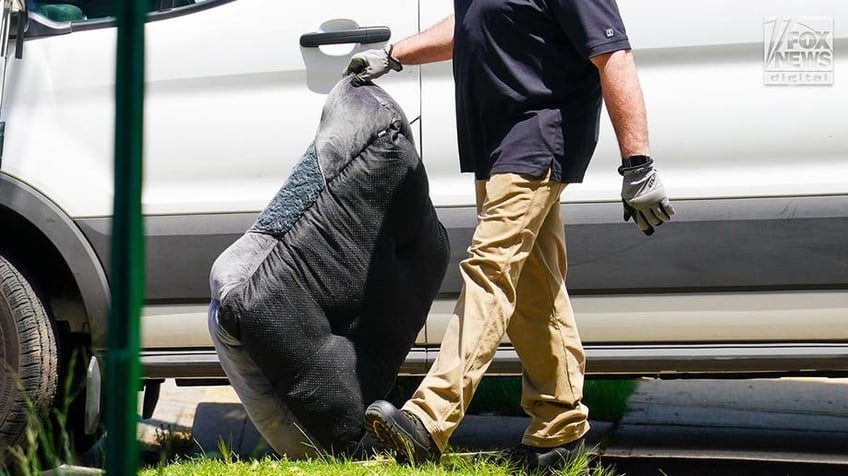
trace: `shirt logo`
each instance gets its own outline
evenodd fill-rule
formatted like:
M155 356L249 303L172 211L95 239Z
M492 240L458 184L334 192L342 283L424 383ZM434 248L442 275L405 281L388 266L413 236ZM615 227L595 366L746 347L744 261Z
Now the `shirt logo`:
M612 28L608 28L605 30L605 34L606 38L610 38L614 37L615 33L613 29Z

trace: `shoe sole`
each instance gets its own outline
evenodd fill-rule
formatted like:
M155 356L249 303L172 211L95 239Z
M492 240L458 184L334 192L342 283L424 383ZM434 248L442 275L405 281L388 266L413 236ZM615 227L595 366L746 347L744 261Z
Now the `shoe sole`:
M413 439L401 426L397 424L392 416L386 414L379 408L372 408L370 407L366 410L364 419L366 433L377 441L386 448L395 451L396 458L400 464L405 464L416 461L423 461L428 460L428 458L418 455L416 450L418 449Z

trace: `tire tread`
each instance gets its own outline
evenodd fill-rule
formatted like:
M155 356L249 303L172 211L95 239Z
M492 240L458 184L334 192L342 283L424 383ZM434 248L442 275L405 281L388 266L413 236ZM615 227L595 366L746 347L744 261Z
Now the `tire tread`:
M8 344L7 339L16 338L18 351L17 364L14 369L2 369L2 373L7 375L0 383L0 450L22 444L27 422L27 398L38 416L43 422L51 407L58 387L59 357L55 334L52 323L41 300L22 274L6 259L0 255L0 319L11 319L15 332L14 336L2 335L4 347ZM25 389L25 395L17 391L15 380ZM2 388L10 383L13 388ZM5 368L7 362L0 362Z

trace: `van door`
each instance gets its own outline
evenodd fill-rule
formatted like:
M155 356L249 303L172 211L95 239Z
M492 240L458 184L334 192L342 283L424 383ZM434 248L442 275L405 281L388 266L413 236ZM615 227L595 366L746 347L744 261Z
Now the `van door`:
M300 37L305 34L345 30L353 35L363 27L387 26L392 42L418 32L418 0L284 2L277 0L165 0L153 3L146 29L146 77L143 211L146 215L257 212L267 204L315 134L325 95L339 79L352 53L385 45L387 40L378 34L360 42L312 47L301 46ZM20 124L39 124L38 128L18 126L7 142L8 170L53 198L73 217L95 217L111 215L114 106L115 23L109 0L84 0L62 5L36 0L28 34L27 59L9 70L7 97L11 96L9 114ZM407 67L379 82L396 98L412 121L419 115L418 67Z
M619 2L637 62L649 116L652 152L662 168L662 177L670 195L676 199L700 199L790 196L812 196L848 193L844 158L848 143L845 127L848 85L841 73L848 59L840 45L848 38L848 31L844 27L848 14L847 3L822 0L776 2L769 0L738 2L719 0L697 4L667 0L644 0L637 2ZM572 195L575 200L614 199L619 182L617 175L606 172L617 164L617 149L611 127L602 131L602 140L586 184Z
M3 145L5 134L5 121L2 116L4 94L6 78L6 67L9 54L9 45L10 39L14 34L18 39L18 47L22 44L22 37L21 33L26 20L26 6L21 0L5 0L0 3L0 167L2 167L2 157ZM20 57L21 49L16 49L16 56ZM16 23L18 28L13 34L13 29Z
M362 2L339 0L319 0L311 2L285 2L277 0L241 0L196 14L147 24L148 83L146 109L146 165L145 212L150 214L248 212L263 209L314 137L325 96L342 75L352 53L385 46L386 40L381 38L372 43L349 43L311 47L301 46L301 37L319 32L347 32L353 37L367 27L387 26L393 42L418 31L417 0L385 0ZM419 115L418 67L407 67L378 81L398 101L411 121Z
M632 223L623 223L620 200L619 149L607 113L602 113L599 143L583 183L569 186L562 195L568 239L569 267L568 284L585 344L609 343L815 341L848 339L848 327L838 315L846 307L846 245L848 185L845 152L848 148L848 82L843 74L847 65L848 3L823 0L681 2L674 0L618 1L638 68L648 113L651 149L666 188L679 214L650 240L638 233ZM450 63L446 62L422 66L422 137L434 201L449 232L455 252L441 291L451 298L462 289L457 263L476 226L472 178L459 177ZM428 325L430 343L439 343L453 306L449 299L435 302ZM450 0L422 1L422 29L452 12Z
M402 0L289 2L277 0L153 0L146 28L146 69L143 209L147 239L147 273L143 347L210 347L205 318L209 296L208 275L212 261L248 227L280 187L315 135L324 99L355 52L386 45L384 30L364 27L387 27L392 42L418 32L418 0ZM116 31L111 0L79 0L61 4L48 0L36 0L32 11L23 61L9 63L4 116L8 124L3 172L31 185L73 218L106 266L111 233ZM410 122L420 115L418 67L409 66L378 81L401 104ZM302 47L301 37L316 32L340 32L350 43ZM371 35L364 40L355 37L364 33Z

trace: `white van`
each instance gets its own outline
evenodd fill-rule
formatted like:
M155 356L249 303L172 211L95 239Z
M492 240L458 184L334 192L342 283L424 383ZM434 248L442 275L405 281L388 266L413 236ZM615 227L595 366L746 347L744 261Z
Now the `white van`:
M584 183L569 187L563 195L570 263L568 283L587 354L589 374L672 376L704 375L845 374L848 366L848 82L848 3L823 0L768 0L689 2L674 0L620 0L620 7L633 45L648 108L653 154L678 214L650 239L622 220L618 149L605 115L599 146ZM208 273L213 259L251 225L313 138L325 95L338 80L351 55L414 34L452 12L450 0L317 0L305 3L276 0L151 0L146 33L146 84L143 206L147 238L147 280L141 357L148 390L144 412L152 412L161 379L220 381L224 377L207 333ZM20 440L24 406L13 390L16 374L38 405L46 408L54 401L58 382L67 375L97 390L98 370L87 357L69 369L70 356L105 351L112 182L116 29L110 0L25 1L15 0L0 40L7 45L0 120L3 127L0 172L0 360L8 369L0 380L0 448ZM450 63L406 67L377 81L405 108L429 173L431 197L451 237L453 260L429 319L402 371L423 374L434 357L460 287L457 263L463 257L475 224L472 176L459 174ZM72 406L71 427L81 435L96 428L97 401L91 401L85 422L84 392ZM521 365L506 341L489 372L518 373Z

